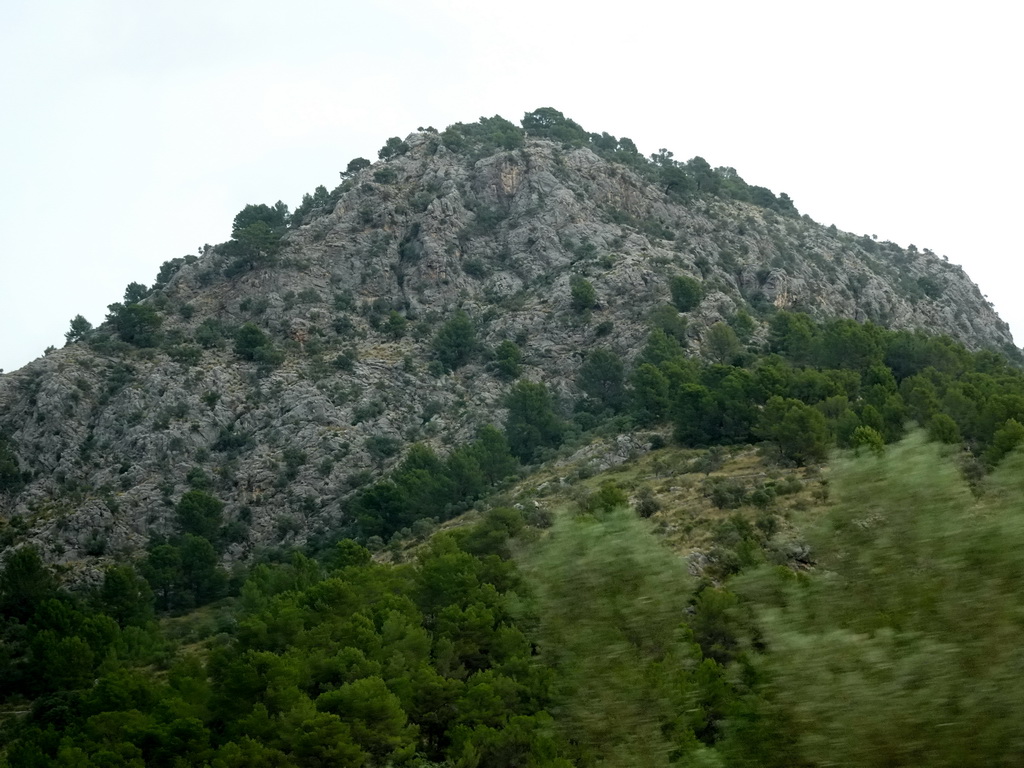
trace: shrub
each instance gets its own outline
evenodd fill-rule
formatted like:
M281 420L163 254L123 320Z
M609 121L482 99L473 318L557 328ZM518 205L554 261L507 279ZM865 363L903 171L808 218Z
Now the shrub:
M387 160L404 154L408 152L410 148L408 144L398 137L390 137L385 144L378 152L378 157L382 160Z
M566 426L555 410L554 401L544 384L526 381L520 381L513 386L506 400L508 411L506 426L506 435L512 454L524 462L536 460L542 448L556 447L563 442Z
M238 329L235 335L235 345L234 350L237 355L243 359L270 365L277 365L284 361L284 353L274 348L269 338L258 327L251 323L246 323Z
M469 362L476 354L478 350L475 331L472 321L464 311L460 310L449 321L444 324L435 337L432 346L436 358L446 370L453 370Z
M0 434L0 493L20 491L27 479L27 473L21 473L17 457L5 438Z
M175 508L178 523L183 533L196 535L214 542L218 537L223 515L224 503L203 490L191 490L184 494Z
M637 514L644 518L648 518L660 510L661 505L655 497L651 488L645 486L638 491L635 507Z
M107 318L112 324L123 341L138 347L155 347L159 337L157 332L163 320L152 306L135 303L129 304L114 303L108 306L110 313Z
M495 356L492 366L497 375L507 380L513 380L519 376L522 353L518 345L511 341L505 339L495 350Z
M66 344L70 344L77 341L84 339L88 333L92 330L92 326L90 322L79 313L70 322L70 329L65 334Z
M614 412L621 411L625 404L626 396L624 381L624 365L618 354L608 349L597 349L590 353L578 373L577 384L587 397L591 407L598 412L608 409Z
M703 297L703 287L700 282L688 276L681 275L673 278L670 283L670 287L673 303L680 312L687 312L695 308L700 302Z
M596 292L592 284L587 280L580 276L573 276L570 280L570 295L572 308L577 312L584 312L597 306L597 299Z
M344 177L349 177L354 175L363 169L368 167L372 164L367 158L357 157L347 163L346 171L341 174Z

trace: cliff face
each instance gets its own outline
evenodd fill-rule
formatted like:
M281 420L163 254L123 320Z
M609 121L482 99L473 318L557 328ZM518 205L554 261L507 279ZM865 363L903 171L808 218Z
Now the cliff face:
M345 520L345 503L355 487L389 467L412 441L428 441L440 450L470 437L481 423L500 423L507 384L487 365L487 350L513 339L523 350L523 373L567 397L586 351L605 346L630 361L647 338L650 312L669 303L671 278L685 274L703 283L704 299L685 316L689 350L700 356L708 327L746 308L754 318L753 340L764 339L763 319L771 307L945 333L973 348L1013 346L1009 331L962 270L932 256L825 228L800 216L718 196L695 194L681 200L638 168L600 157L590 148L531 138L515 149L481 153L454 150L433 131L407 136L408 151L355 173L334 195L303 211L302 224L287 230L275 255L240 262L228 249L208 248L200 259L170 268L141 306L151 308L161 322L154 346L127 345L110 324L0 380L0 427L27 483L0 498L5 544L31 539L52 560L74 565L94 557L118 557L144 546L152 535L170 532L173 506L188 487L206 488L225 501L237 534L228 556L244 559L260 546L297 542ZM460 308L472 319L483 352L452 373L439 369L431 343L440 327ZM248 323L264 333L276 359L238 353L237 329ZM595 301L573 301L572 278L592 285Z

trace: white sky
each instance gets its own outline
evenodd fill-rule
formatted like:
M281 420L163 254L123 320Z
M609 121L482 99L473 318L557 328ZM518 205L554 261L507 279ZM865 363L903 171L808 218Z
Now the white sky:
M515 122L535 107L554 106L589 130L631 137L645 155L665 146L681 160L700 154L714 166L733 165L748 182L790 194L801 212L826 225L932 250L963 266L1023 340L1024 307L1018 297L1022 252L1017 228L1024 191L1021 22L1013 3L835 2L634 2L609 4L527 0L507 4L465 0L307 1L161 0L6 0L0 11L0 368L12 371L62 341L70 319L79 312L97 325L131 280L151 284L161 263L228 238L232 217L247 204L283 200L293 208L320 183L331 189L351 157L372 159L389 136L499 114Z

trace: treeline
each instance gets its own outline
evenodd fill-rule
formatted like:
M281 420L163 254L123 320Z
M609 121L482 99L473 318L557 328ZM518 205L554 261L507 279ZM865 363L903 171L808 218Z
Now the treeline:
M1024 455L1016 450L972 494L944 447L919 435L887 448L884 460L870 453L838 462L830 476L833 503L802 521L816 568L809 573L778 566L778 531L751 538L742 566L718 582L689 575L683 561L658 541L645 522L621 506L561 515L548 535L540 537L514 508L493 508L477 525L435 536L408 565L381 565L351 539L340 542L318 562L296 553L284 561L254 566L229 602L161 627L153 621L153 597L130 568L111 568L99 587L74 594L61 590L31 548L16 551L0 570L2 626L3 765L10 766L368 766L615 766L979 766L1019 764L1024 757L1015 684L1024 667L1017 642L1021 604L1018 554L1024 539L1018 508ZM204 630L171 638L183 620Z
M777 196L770 189L747 184L732 167L712 168L704 158L697 156L685 162L676 161L672 152L662 149L648 158L640 154L634 142L627 137L618 138L606 132L598 133L589 132L557 110L547 107L524 114L520 127L497 115L489 118L482 117L477 123L455 123L440 134L444 145L453 151L469 153L472 158L481 158L500 151L513 150L523 145L526 137L550 139L568 147L587 147L602 158L628 166L644 177L660 186L670 198L683 202L699 194L706 194L755 204L788 216L798 216L798 210L785 192Z
M516 473L520 464L512 454L504 434L493 426L487 425L480 429L477 437L472 443L459 447L443 460L428 446L417 444L413 446L399 465L386 479L377 482L358 492L348 504L347 511L362 537L378 537L386 539L421 520L444 520L468 508L470 502L481 496L494 485Z
M0 571L0 686L7 711L28 711L3 725L7 766L264 765L699 765L778 766L859 765L955 765L1014 764L1024 753L1015 732L1012 684L1023 665L1011 642L1017 618L1016 561L1024 415L1024 374L994 352L971 352L951 340L839 320L819 324L802 314L776 313L760 346L740 316L708 332L702 347L712 363L688 356L677 310L697 301L685 282L674 285L672 313L658 313L653 331L630 368L611 348L591 351L580 368L573 412L541 383L519 380L509 386L504 431L489 425L446 457L415 445L390 476L359 491L348 504L354 533L365 540L405 535L419 521L451 517L515 472L591 428L623 430L669 424L679 444L702 447L767 440L784 462L817 463L834 446L862 449L862 460L840 466L831 485L837 501L799 562L828 572L828 578L798 576L765 563L788 563L777 525L752 524L736 514L717 529L706 580L691 580L623 505L627 498L613 488L537 544L517 509L493 509L479 525L434 537L410 565L375 565L364 548L349 538L323 551L319 562L303 555L230 575L219 566L220 554L235 535L219 500L197 487L178 500L173 536L153 541L138 565L110 568L95 588L65 591L30 546L11 553ZM216 616L206 645L186 651L169 638L154 617L204 607ZM926 436L894 447L914 421ZM5 483L20 478L6 451ZM942 444L964 445L954 466ZM525 573L509 558L513 549L525 553ZM962 477L964 468L981 501L975 501Z
M782 458L800 465L822 461L833 446L877 448L900 439L911 422L925 428L932 439L946 443L963 443L977 462L977 472L993 466L1024 438L1024 374L994 351L971 352L948 337L932 337L919 332L889 331L872 324L839 319L818 324L805 314L781 312L771 316L766 344L743 346L733 328L723 323L709 329L703 347L708 357L719 361L702 363L688 354L681 337L656 327L628 373L620 357L610 350L593 350L579 371L577 411L629 418L638 427L670 423L678 443L695 447L768 441L776 445Z
M432 765L455 759L465 764L518 765L520 760L549 758L566 749L545 710L549 697L548 674L532 662L533 647L521 628L510 595L525 588L508 552L507 540L524 528L518 511L498 508L474 528L435 538L414 564L400 568L373 564L368 551L350 541L341 542L320 564L297 553L287 563L255 566L233 602L222 608L216 634L198 654L175 646L152 620L152 594L125 567L109 570L101 587L75 596L60 589L31 548L14 553L0 574L5 658L0 660L4 706L31 698L28 714L4 722L2 764L17 768L60 764L82 766L303 766Z
M818 323L800 313L778 313L771 318L765 348L745 349L730 325L722 324L708 331L712 355L721 362L703 362L687 353L684 332L670 333L656 326L630 369L612 349L595 349L586 356L577 377L578 398L569 414L569 403L560 403L543 383L521 380L511 386L505 398L507 413L503 432L488 425L474 442L441 459L426 446L416 445L391 476L357 493L349 507L358 526L347 533L359 537L406 535L419 519L447 520L524 465L544 459L567 440L584 440L593 429L624 431L670 424L675 441L689 447L758 443L773 445L780 460L799 465L820 463L834 447L877 451L903 437L911 424L919 424L935 442L965 445L964 468L977 479L1024 439L1024 374L993 351L971 352L948 337L934 337L841 319Z

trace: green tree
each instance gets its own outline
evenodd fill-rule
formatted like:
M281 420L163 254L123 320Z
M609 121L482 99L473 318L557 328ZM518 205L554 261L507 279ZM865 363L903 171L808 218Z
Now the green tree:
M674 432L676 440L686 446L703 446L717 441L719 436L716 424L717 406L713 394L707 387L694 383L685 383L675 389L672 394L671 413L675 428Z
M528 560L526 571L536 594L539 618L538 636L542 659L554 668L553 690L560 731L581 750L579 764L615 766L668 766L670 753L692 743L692 732L677 714L692 707L684 692L692 689L688 671L692 656L680 625L680 606L690 603L691 581L679 560L655 540L647 524L623 508L594 519L559 517L553 529Z
M511 453L522 461L528 463L536 459L542 449L548 447L557 447L563 441L565 430L565 423L556 413L553 399L544 384L527 381L520 381L513 385L506 399L508 413L505 430Z
M156 594L158 607L162 610L169 610L177 604L183 576L182 571L181 552L179 548L170 544L162 543L150 547L146 557L141 566L141 572Z
M0 614L24 620L33 614L37 606L45 600L54 596L57 589L56 581L49 569L45 566L37 549L33 546L24 546L9 554L0 571Z
M350 727L353 741L374 757L378 765L387 764L387 757L397 750L413 743L416 731L407 724L407 716L398 697L394 695L379 676L371 676L343 685L337 689L323 694L316 701L317 709L337 715Z
M731 364L741 355L743 350L735 331L728 325L718 321L709 328L704 344L707 355L712 361L721 364Z
M385 144L378 152L378 156L380 160L388 160L398 156L403 155L408 152L410 148L408 144L398 137L390 137Z
M578 124L572 120L567 118L559 111L549 107L544 107L525 114L521 122L523 128L529 137L551 139L557 141L581 146L589 142L589 134Z
M97 593L96 598L101 609L124 627L131 625L143 625L153 618L154 596L150 585L132 567L124 565L110 566L104 573L104 580Z
M522 353L518 345L508 340L504 340L496 347L494 356L493 367L498 376L510 381L519 377Z
M244 359L268 365L278 365L283 361L284 357L283 353L276 349L267 335L253 323L245 323L236 331L234 348L235 354Z
M673 303L680 312L688 312L697 307L703 297L703 285L694 278L684 275L679 275L672 278L669 285Z
M196 605L201 605L223 596L227 583L226 575L218 566L218 558L213 546L206 538L186 533L181 542L180 550L181 556L181 583Z
M26 480L26 474L21 471L17 455L6 438L0 433L0 493L16 493L24 487Z
M625 491L613 482L609 480L602 483L598 489L581 500L579 504L580 512L587 514L609 514L615 510L628 507L628 496Z
M192 534L202 537L214 543L219 539L223 518L224 503L203 490L192 490L185 493L181 498L175 508L178 524L183 533Z
M355 175L360 171L370 166L372 164L367 158L357 157L349 161L344 172L341 174L342 178L347 178Z
M606 410L617 412L621 411L625 405L626 395L624 384L624 365L618 354L608 349L599 349L591 352L581 367L577 377L577 384L588 399L590 407L599 412Z
M652 331L659 330L677 342L680 347L687 342L687 319L681 315L674 305L668 304L660 304L651 311L648 320Z
M495 484L515 474L518 469L518 463L512 454L509 443L504 433L492 425L487 424L480 428L474 441L471 445L473 455L488 484Z
M65 333L66 345L79 341L84 339L92 329L92 324L82 315L78 313L70 322L70 329Z
M389 315L384 327L384 332L395 340L399 339L405 335L408 322L406 318L395 310L392 310Z
M95 654L86 641L79 636L61 637L52 630L42 630L34 636L31 645L31 657L33 669L47 690L64 690L81 688L91 683L94 676Z
M772 351L780 353L796 364L805 364L811 361L820 331L808 314L780 312L772 316L770 323L769 345Z
M443 365L446 370L454 370L469 362L477 353L478 347L474 325L468 315L464 311L460 310L439 329L435 336L432 345L435 357Z
M656 367L649 363L642 363L636 368L631 377L632 390L631 395L631 408L634 416L640 425L647 425L659 422L667 416L670 404L669 385L668 378Z
M660 328L655 328L649 335L645 346L637 360L637 365L646 363L658 368L664 368L667 363L676 363L685 364L685 355L679 339Z
M1024 475L1018 453L1006 459L980 491L987 513L978 515L978 502L943 448L916 435L890 448L885 462L864 458L839 462L830 474L834 501L819 524L806 527L822 578L802 578L778 569L761 573L746 586L762 594L777 590L760 614L769 653L762 671L772 681L773 706L787 713L796 748L787 765L823 765L836 762L857 768L902 765L959 767L1015 764L1020 753L1014 712L1021 695L1014 684L1024 664L1019 648L1008 648L1000 638L1014 635L1023 600L1017 583L1024 529L1017 514Z
M279 200L274 206L249 204L237 214L233 222L232 239L228 242L219 246L218 250L230 259L225 269L225 274L230 277L254 268L274 263L281 244L282 237L286 231L290 220L288 207Z
M271 206L264 204L248 204L233 218L232 236L237 238L244 232L254 225L259 224L265 225L267 231L280 235L286 229L289 217L288 206L279 200L275 205Z
M950 444L958 444L963 440L958 426L952 417L945 413L936 413L928 423L928 435L930 440Z
M758 433L763 437L776 443L782 456L800 465L819 462L826 458L831 442L831 438L825 418L820 411L797 400L775 397L770 398L762 414L758 427Z
M876 455L882 455L885 448L885 444L883 436L876 430L870 427L862 426L857 426L852 435L851 442L856 451L864 447Z
M1024 442L1024 426L1015 419L1010 418L995 433L991 443L984 455L986 462L991 466L998 464L1004 457Z
M124 294L123 301L125 305L135 304L146 298L150 292L147 287L137 282L132 282L127 285Z
M688 161L686 165L687 170L693 179L699 192L714 194L718 192L721 182L720 178L705 159L699 156L696 156Z
M570 291L571 305L574 311L581 313L591 309L597 306L597 299L596 292L592 284L584 278L575 274L570 279Z
M162 323L162 318L154 307L147 304L127 304L116 303L108 306L109 313L107 318L124 341L138 347L152 347L157 345L159 338L159 329Z

